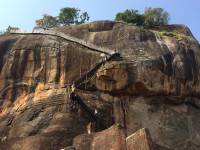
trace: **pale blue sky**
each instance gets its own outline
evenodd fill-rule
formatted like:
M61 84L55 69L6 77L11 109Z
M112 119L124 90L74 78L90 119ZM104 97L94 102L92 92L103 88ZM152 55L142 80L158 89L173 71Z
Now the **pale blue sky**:
M149 7L156 8L160 7L165 9L166 11L170 13L170 24L183 24L189 27L195 37L200 41L200 0L0 0L0 30L4 30L10 25L13 27L17 27L21 29L31 30L35 25L35 20L42 18L42 15L46 13L53 16L57 16L59 13L61 8L68 7L72 7L79 8L82 12L87 11L90 17L89 22L100 20L114 20L115 16L118 12L122 12L126 9L134 9L138 10L143 14L145 7Z

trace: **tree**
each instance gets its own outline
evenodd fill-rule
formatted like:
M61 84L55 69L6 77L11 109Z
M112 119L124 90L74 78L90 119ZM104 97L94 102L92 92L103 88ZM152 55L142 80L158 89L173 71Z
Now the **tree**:
M86 23L84 22L89 20L89 16L87 12L83 12L81 16L80 17L81 21L80 19L80 23L79 21L78 24Z
M64 26L77 25L77 24L86 23L84 22L89 20L89 16L87 12L83 12L79 17L79 14L80 10L76 8L65 7L67 8L62 8L60 11L59 16L58 14L59 23Z
M6 33L11 33L11 31L18 30L20 29L17 27L12 27L9 25L5 32Z
M3 31L2 29L0 32L0 35L5 33L4 29Z
M35 25L34 29L42 29L46 30L61 26L69 26L75 24L77 25L78 24L84 23L89 20L89 16L87 12L82 13L80 17L79 18L79 14L80 10L76 8L73 8L68 7L60 9L60 12L58 16L56 17L54 17L50 15L44 14L42 19L39 19L35 21L36 23L36 27Z
M143 25L144 23L144 19L143 15L139 14L139 11L137 10L132 10L134 9L130 10L127 9L123 12L117 13L115 19L115 21L123 21L128 23L132 23L136 25Z
M59 18L59 22L60 24L68 26L72 24L77 24L78 22L78 17L80 10L76 8L65 7L67 8L62 8L60 11L58 18Z
M170 20L169 15L168 11L167 13L163 8L153 8L149 7L145 9L144 15L145 21L145 25L149 27L160 26L162 26L168 24L169 20Z
M51 29L57 27L59 27L59 23L57 18L50 15L44 14L42 19L39 19L35 21L36 23L36 27L35 25L34 29L42 29L46 30Z

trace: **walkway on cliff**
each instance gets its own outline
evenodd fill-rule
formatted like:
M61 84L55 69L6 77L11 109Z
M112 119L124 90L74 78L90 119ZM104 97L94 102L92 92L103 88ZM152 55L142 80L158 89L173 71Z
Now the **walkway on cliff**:
M61 32L56 31L52 30L41 30L43 31L35 30L31 31L21 30L14 30L9 33L13 34L30 35L35 35L39 34L44 35L48 35L60 37L68 41L69 41L79 44L88 48L92 50L93 51L99 52L102 53L109 55L113 50L108 49L104 47L97 46L87 42L81 39L76 38Z
M108 49L104 47L102 47L96 46L83 40L70 36L64 33L52 30L34 30L30 31L22 30L13 30L9 33L13 34L30 35L37 35L39 34L44 35L48 35L60 37L68 41L74 42L86 47L90 50L102 53L110 56L109 57L109 58L97 61L93 68L90 69L81 75L81 76L74 80L75 85L77 85L81 83L85 78L89 77L94 74L94 73L100 66L106 62L111 60L117 56L116 54L119 54L119 52L117 53L113 53L113 50Z

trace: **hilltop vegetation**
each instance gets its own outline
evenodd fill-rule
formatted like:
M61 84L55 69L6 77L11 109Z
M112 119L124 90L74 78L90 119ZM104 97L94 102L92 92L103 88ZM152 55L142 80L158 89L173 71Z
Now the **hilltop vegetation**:
M125 11L117 13L114 19L116 21L124 22L127 23L138 26L144 26L150 28L157 26L161 26L166 25L168 24L170 19L169 17L169 13L167 12L162 8L155 8L147 7L149 8L145 8L144 14L140 14L138 10L130 9L126 9ZM87 22L90 18L88 13L86 12L81 13L80 14L81 10L77 8L64 7L66 8L61 8L59 13L58 16L54 16L47 14L43 14L43 17L35 21L35 25L34 29L40 29L47 30L59 27L65 26L78 25ZM17 27L12 27L10 24L7 29L5 31L1 31L1 34L5 33L9 33L13 29L20 29Z

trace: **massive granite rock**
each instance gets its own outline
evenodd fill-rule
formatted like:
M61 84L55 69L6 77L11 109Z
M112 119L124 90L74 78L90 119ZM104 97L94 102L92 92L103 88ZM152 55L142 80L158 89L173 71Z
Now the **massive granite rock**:
M78 26L57 28L53 31L38 33L21 33L4 35L0 35L0 93L1 91L0 104L1 109L0 116L0 136L2 141L0 148L7 149L24 149L57 149L71 146L80 147L78 140L81 141L81 137L85 138L86 126L91 120L87 113L81 108L75 113L68 112L69 100L68 94L66 90L68 85L72 84L78 77L83 75L92 68L102 61L101 53L108 55L115 49L119 49L123 60L119 59L115 59L107 62L99 68L95 68L94 74L89 76L84 76L77 88L77 92L88 107L92 110L96 108L100 111L104 124L104 129L116 124L124 129L125 134L127 137L143 127L148 128L153 142L169 149L200 149L200 129L199 125L200 121L199 74L200 56L199 54L200 46L188 28L182 25L169 25L161 28L147 29L122 23L109 21L99 21ZM87 143L95 142L96 141L89 137ZM102 134L95 133L97 137ZM73 139L76 144L78 145L73 145ZM108 130L104 130L102 135Z

